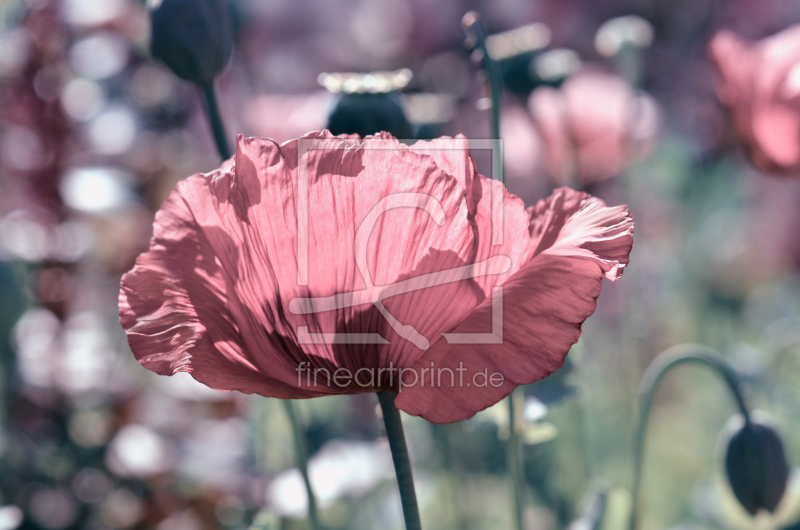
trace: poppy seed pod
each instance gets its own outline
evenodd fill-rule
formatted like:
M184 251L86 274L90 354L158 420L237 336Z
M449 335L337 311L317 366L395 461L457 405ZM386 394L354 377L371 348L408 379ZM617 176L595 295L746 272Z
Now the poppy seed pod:
M412 134L410 125L405 114L397 92L371 94L342 94L336 103L328 118L327 128L333 134L357 134L362 137L381 132L387 132L398 138L410 138Z
M726 441L725 470L731 487L736 497L743 507L752 515L763 509L773 512L783 496L788 480L789 470L782 443L778 434L770 425L756 418L745 421L740 415L730 419L727 428L729 435Z
M230 57L233 44L233 32L226 0L148 0L152 26L151 49L152 55L162 61L179 77L202 86L208 86L226 65Z

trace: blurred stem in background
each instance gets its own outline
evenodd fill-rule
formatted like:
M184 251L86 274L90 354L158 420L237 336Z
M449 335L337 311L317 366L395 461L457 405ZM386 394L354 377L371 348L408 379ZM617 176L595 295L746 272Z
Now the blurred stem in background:
M308 452L305 429L300 420L293 400L280 400L283 404L286 414L291 426L294 445L295 461L302 475L306 490L308 499L308 517L312 530L320 530L316 498L311 486L308 470Z
M442 453L444 463L444 467L447 472L448 477L447 484L447 492L449 500L451 516L455 526L460 530L466 530L468 526L463 510L459 510L459 490L458 485L463 478L456 467L453 460L453 449L450 440L450 431L452 424L439 424L433 423L432 426L434 437L440 446Z
M631 457L633 474L631 491L632 501L629 524L629 530L636 530L643 463L643 451L648 417L653 397L660 381L667 372L676 366L686 364L704 364L724 379L746 424L750 424L750 415L741 392L739 379L721 355L710 347L694 344L682 344L670 348L659 354L646 370L642 378L639 393L638 407L634 425Z
M524 500L523 493L524 483L522 475L523 466L522 461L520 434L524 424L523 414L524 410L524 396L522 387L516 387L508 398L509 424L508 461L509 477L513 498L515 529L523 530L523 514Z
M626 142L627 162L618 179L621 195L637 222L637 237L641 237L647 226L639 217L640 210L640 197L646 177L643 173L642 145L638 133L642 119L643 83L646 50L650 47L654 39L654 29L646 19L635 14L609 19L599 27L595 36L595 48L600 55L607 57L617 71L631 87L632 91L627 128L629 135ZM625 270L623 313L619 338L623 356L621 368L625 374L624 378L627 382L626 395L634 396L643 370L641 352L646 351L646 309L643 303L643 283L648 277L641 265L647 260L631 259L634 266ZM628 416L635 414L634 399L625 399Z
M216 97L214 90L213 83L209 83L201 87L205 98L206 104L205 108L209 121L218 152L223 160L227 160L232 156L226 140L226 135L223 122L219 110Z
M400 413L395 404L396 393L384 391L377 393L381 409L395 469L405 522L406 530L422 530L421 522L409 456L401 419Z
M478 54L486 79L489 96L491 100L491 115L492 137L495 141L495 147L492 159L493 169L492 177L503 182L503 165L500 129L500 118L503 84L502 73L500 64L490 56L486 48L487 31L476 12L470 10L462 19L462 26L467 36L465 46Z
M487 31L477 13L471 10L462 17L462 25L467 37L466 46L478 54L486 78L488 91L491 102L491 120L494 149L492 160L493 177L503 183L503 161L500 122L501 102L503 86L502 72L499 63L490 56L486 47ZM520 433L524 422L522 417L524 398L521 388L516 388L508 398L509 416L508 471L513 499L513 516L516 530L523 530L524 488L522 459L521 454ZM502 239L502 227L500 233ZM493 240L497 238L493 235Z

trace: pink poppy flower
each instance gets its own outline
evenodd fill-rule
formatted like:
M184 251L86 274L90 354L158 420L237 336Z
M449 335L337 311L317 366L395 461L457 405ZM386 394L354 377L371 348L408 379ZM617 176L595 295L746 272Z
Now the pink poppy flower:
M716 71L716 87L718 96L724 105L729 108L736 128L744 140L753 163L762 170L780 174L800 174L800 25L795 25L777 34L754 43L745 41L730 31L720 31L709 44L709 54Z
M386 133L365 139L333 136L324 130L278 145L270 139L237 137L236 155L218 170L181 181L157 213L150 250L140 256L134 268L121 278L120 320L136 358L146 368L167 376L184 370L211 388L282 398L300 398L388 390L398 392L397 407L436 422L454 422L468 417L508 395L514 387L541 379L561 367L569 347L579 339L581 323L594 311L604 277L614 280L622 274L632 245L633 222L626 206L611 207L584 193L561 188L529 210L499 182L477 174L464 136L404 146Z
M634 147L640 150L640 154L646 154L654 145L659 126L659 113L657 104L648 94L637 95L629 84L619 76L590 69L584 69L566 80L560 89L540 87L531 94L528 105L542 140L544 171L552 181L561 185L573 182L582 185L595 183L614 177L623 171L630 160Z

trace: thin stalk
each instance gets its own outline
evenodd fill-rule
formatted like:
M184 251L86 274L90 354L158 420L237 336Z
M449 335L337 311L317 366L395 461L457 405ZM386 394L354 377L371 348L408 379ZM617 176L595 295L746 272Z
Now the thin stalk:
M421 522L412 473L411 465L399 410L395 406L396 393L384 391L377 394L381 408L396 474L404 517L406 530L422 530Z
M209 84L201 86L206 102L206 107L205 107L217 149L222 159L226 160L232 156L226 140L226 135L223 122L220 113L214 89L213 84Z
M503 85L501 66L489 53L487 46L487 31L477 13L471 10L462 19L462 26L474 49L480 51L481 64L488 86L488 91L491 101L491 124L494 147L492 161L493 178L504 183L503 158L500 119ZM508 398L509 410L508 469L510 483L514 500L514 517L516 530L523 530L522 512L524 507L521 444L519 438L521 405L522 395L520 389L515 389Z
M498 61L491 57L486 46L487 32L477 13L471 10L462 19L462 26L468 37L473 41L474 48L481 51L481 65L486 77L491 104L492 128L492 137L496 143L493 155L493 178L504 182L501 138L500 129L500 116L503 84L501 67Z
M521 418L524 398L521 387L516 387L508 399L509 420L508 459L508 471L511 489L513 494L513 511L516 530L523 530L523 509L524 505L522 463L523 459L521 453L520 432L522 425Z
M283 404L292 429L296 462L303 478L306 489L308 500L308 517L312 530L320 530L316 499L313 491L311 487L308 470L308 452L304 429L303 429L294 404L292 400L280 400Z
M711 348L695 344L685 344L673 347L661 353L646 370L642 378L638 394L638 411L634 428L632 455L633 459L632 504L629 523L629 530L635 530L637 522L639 498L643 461L643 450L648 416L653 397L659 383L667 371L679 365L693 363L702 364L713 369L717 374L722 376L736 402L737 406L745 421L750 422L749 412L740 389L740 380L720 354Z

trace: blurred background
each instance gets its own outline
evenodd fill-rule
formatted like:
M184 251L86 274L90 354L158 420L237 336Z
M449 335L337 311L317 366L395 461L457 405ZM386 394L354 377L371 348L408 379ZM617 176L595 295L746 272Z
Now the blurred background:
M800 22L800 3L785 0L340 0L232 0L230 7L236 37L232 59L215 83L227 132L285 140L322 128L369 127L358 120L374 107L406 138L464 134L471 138L491 138L491 105L478 58L465 47L461 18L469 9L479 12L491 36L486 49L503 67L504 90L501 117L506 184L530 206L562 184L580 187L612 204L628 203L637 221L632 263L620 283L605 283L598 307L562 371L525 389L524 476L526 529L622 529L629 505L630 435L637 385L646 366L661 350L693 341L718 349L746 381L749 402L769 416L782 435L789 464L800 462L800 179L764 173L750 161L743 134L715 92L715 71L706 52L711 37L723 28L755 41ZM198 90L149 57L150 22L145 5L135 0L0 0L0 529L304 529L307 503L285 411L276 400L208 390L186 374L161 378L138 366L117 321L118 281L148 244L154 213L179 179L220 165ZM722 382L709 372L688 367L674 371L657 394L651 418L641 493L641 529L789 529L800 519L800 484L792 477L777 512L750 517L737 503L724 477L719 435L735 408ZM394 472L372 394L298 402L311 456L310 473L326 529L403 528ZM506 474L507 405L502 403L466 421L444 426L405 416L423 520L430 529L510 529L511 501ZM332 72L393 72L401 78L390 92L365 95ZM599 498L607 516L599 526L591 521Z

